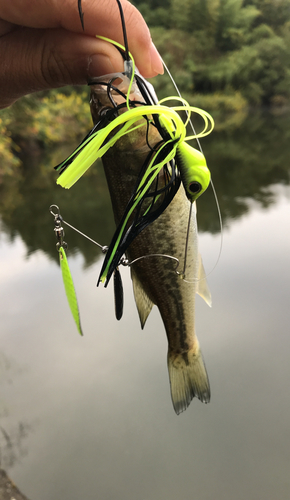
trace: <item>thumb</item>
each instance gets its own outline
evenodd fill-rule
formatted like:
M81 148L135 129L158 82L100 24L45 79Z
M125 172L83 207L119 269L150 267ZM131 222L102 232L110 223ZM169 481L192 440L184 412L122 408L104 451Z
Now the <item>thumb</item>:
M20 97L26 94L41 90L75 84L86 84L89 78L114 72L123 71L124 67L122 57L118 50L110 43L82 34L73 33L62 29L48 29L44 30L27 28L20 28L0 37L0 58L1 62L0 85L0 108L8 106Z

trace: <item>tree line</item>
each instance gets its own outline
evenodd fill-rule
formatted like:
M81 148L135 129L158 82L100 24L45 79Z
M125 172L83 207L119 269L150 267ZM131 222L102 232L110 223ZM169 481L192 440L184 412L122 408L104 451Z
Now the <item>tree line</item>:
M225 99L235 96L241 107L246 104L253 105L285 104L290 100L290 0L134 0L133 2L144 16L151 29L154 42L168 65L182 91L196 94L202 99L206 96L217 97L223 95Z
M245 119L247 107L251 106L288 105L290 100L290 0L132 0L144 16L150 28L154 42L173 75L182 94L190 103L205 109L217 117L217 113L225 111L235 111L228 119L216 120L217 127L233 126L233 116L237 125ZM0 185L6 175L14 176L18 168L22 165L21 152L33 141L38 143L43 150L81 138L91 126L88 92L85 88L67 87L59 90L45 91L22 98L9 108L2 110L0 114ZM156 89L159 98L177 94L167 74L154 78L152 82Z

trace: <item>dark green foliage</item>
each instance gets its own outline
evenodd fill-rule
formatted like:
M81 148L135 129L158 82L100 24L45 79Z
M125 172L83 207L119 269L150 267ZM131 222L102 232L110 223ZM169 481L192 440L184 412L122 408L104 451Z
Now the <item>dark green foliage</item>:
M204 95L218 92L230 97L234 95L243 96L247 103L256 105L276 103L285 104L290 98L290 0L172 0L146 1L133 1L144 16L152 30L153 39L155 43L174 76L182 92Z
M270 26L274 29L278 29L290 20L290 5L289 0L245 0L244 3L246 5L251 5L256 7L260 11L260 15L258 20L260 24L264 23Z

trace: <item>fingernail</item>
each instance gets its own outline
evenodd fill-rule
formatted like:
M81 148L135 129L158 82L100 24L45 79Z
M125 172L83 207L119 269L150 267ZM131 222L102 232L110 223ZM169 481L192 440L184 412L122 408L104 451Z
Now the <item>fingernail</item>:
M103 76L104 75L116 72L116 69L114 68L110 58L102 54L94 54L89 58L88 67L88 76L93 77Z
M152 42L150 50L151 60L151 70L157 74L164 74L164 70L162 60L160 55L155 46L153 42Z

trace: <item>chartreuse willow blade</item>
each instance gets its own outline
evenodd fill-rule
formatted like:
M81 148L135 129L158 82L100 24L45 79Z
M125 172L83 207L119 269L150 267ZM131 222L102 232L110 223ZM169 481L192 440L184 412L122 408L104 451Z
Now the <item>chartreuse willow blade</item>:
M80 318L79 311L76 294L72 278L64 248L61 246L59 249L60 266L61 268L64 285L66 294L70 308L78 330L81 335L83 335L80 322Z

